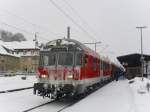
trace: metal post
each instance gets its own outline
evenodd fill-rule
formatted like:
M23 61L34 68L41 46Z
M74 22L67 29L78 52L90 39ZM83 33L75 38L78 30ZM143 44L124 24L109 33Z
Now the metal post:
M38 46L38 41L37 36L38 32L35 32L35 39L32 41L35 41L35 52L36 53L36 49L37 51L38 49L37 50ZM35 54L34 59L34 69L33 67L35 73L36 69L36 55L37 54Z
M96 42L95 44L95 53L96 51Z
M141 72L142 80L143 82L144 69L144 63L143 50L143 41L142 34L143 36L142 29L144 28L148 28L145 26L140 26L135 28L140 29L141 39Z
M68 25L67 30L67 38L70 39L70 27Z

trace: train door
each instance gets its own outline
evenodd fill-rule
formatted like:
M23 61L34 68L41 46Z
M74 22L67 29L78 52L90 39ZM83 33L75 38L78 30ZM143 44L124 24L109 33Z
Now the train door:
M81 77L82 75L81 79L83 79L87 78L88 71L89 67L88 68L89 58L87 54L84 54L83 57L83 66L82 73Z

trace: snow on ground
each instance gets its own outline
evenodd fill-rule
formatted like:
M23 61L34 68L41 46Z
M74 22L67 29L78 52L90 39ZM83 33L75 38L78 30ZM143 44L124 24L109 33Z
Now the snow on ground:
M144 77L144 81L141 80L141 78L136 78L131 81L135 81L134 82L130 84L131 89L132 87L133 96L135 104L134 103L135 107L135 112L150 112L150 92L148 92L147 86L148 82L150 85L150 80L145 78Z
M0 94L0 112L23 112L23 111L40 105L48 102L52 100L48 98L44 98L43 100L43 97L35 95L33 95L33 89L28 89L30 90L25 90L14 92L8 93L4 93ZM33 85L36 81L36 80L35 76L27 76L27 80L22 80L21 77L23 76L14 76L12 77L0 77L0 91L14 89L28 87L33 86ZM48 112L48 111L52 112L56 112L64 107L70 103L71 102L67 102L61 101L63 102L57 102L50 104L46 105L31 111L32 112Z
M114 81L90 95L76 104L69 108L68 108L62 112L65 112L97 112L133 112L134 108L132 107L134 106L132 92L129 86L128 81L129 80L121 80L117 82L115 81Z
M142 83L141 78L136 78L129 81L126 79L117 81L114 81L103 87L98 90L72 106L62 111L63 112L115 112L149 112L150 110L150 92L148 92L147 85L149 85L150 84L150 80L145 78L143 82ZM43 99L42 97L35 95L33 95L33 89L28 89L30 90L17 91L19 92L6 93L0 94L0 111L5 112L21 112L25 110L45 103L49 101L51 101L51 99L47 98ZM27 80L23 80L22 81L21 76L16 76L12 77L0 77L0 89L2 90L6 90L20 88L24 87L33 86L33 83L37 81L36 80L35 76L29 76L28 75ZM69 104L71 103L66 101L60 101L50 104L46 105L31 111L32 112L55 112Z
M33 90L31 89L29 90L20 91L11 93L0 94L0 112L22 112L26 110L40 105L48 102L52 100L48 98L44 98L36 95L33 95ZM56 102L48 104L38 108L31 110L31 112L56 112L64 107L70 103L71 102L67 102L61 101L60 102Z
M41 104L43 104L51 100L47 98L44 99L41 97L34 95L33 94L33 90L31 89L29 90L25 90L16 92L8 93L0 94L0 111L3 112L23 112L25 110Z
M150 88L150 80L145 78L144 77L144 81L141 80L141 78L136 78L130 81L126 80L120 80L117 82L114 81L106 86L100 89L86 98L82 100L76 104L69 108L68 108L62 112L93 112L91 111L98 112L138 112L150 112L150 92L149 92L147 87L149 86ZM129 83L130 82L132 83Z
M20 78L24 76L13 76L11 77L0 77L0 91L2 91L14 89L23 88L28 87L32 87L33 85L37 80L35 76L27 76L27 79L25 80L23 80Z

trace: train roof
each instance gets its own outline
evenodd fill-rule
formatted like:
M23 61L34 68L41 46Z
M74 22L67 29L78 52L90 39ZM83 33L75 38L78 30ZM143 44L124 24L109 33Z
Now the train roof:
M124 67L123 67L117 58L118 57L114 55L102 54L104 55L100 55L100 59L105 62L112 64L112 65L117 67L118 68L119 68L123 71L125 71Z
M46 42L46 46L57 46L58 43L56 42L59 42L59 44L64 45L70 45L70 44L74 45L79 48L79 49L84 51L85 53L96 57L99 58L99 54L94 51L88 47L86 46L82 43L76 40L72 39L58 39L56 40L51 41L47 43Z

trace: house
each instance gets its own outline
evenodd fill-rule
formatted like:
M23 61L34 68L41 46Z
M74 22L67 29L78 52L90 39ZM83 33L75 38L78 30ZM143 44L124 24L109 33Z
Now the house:
M15 42L4 42L0 41L1 49L4 50L3 52L2 50L3 53L0 54L2 54L1 57L3 61L1 61L0 65L2 69L7 70L9 70L9 67L10 66L16 66L15 70L18 71L32 72L36 72L37 68L38 68L39 58L39 53L40 49L37 47L35 47L35 42L31 41ZM9 54L10 55L5 55L3 54ZM8 66L9 65L6 65L7 64L11 64ZM7 53L4 53L4 51L6 52ZM7 62L10 61L12 62ZM8 58L9 56L9 60ZM5 58L5 61L4 60ZM5 62L5 64L4 63Z
M19 55L20 57L20 69L21 71L30 72L36 72L38 67L39 59L39 51L40 51L39 47L35 46L35 42L33 41L24 41L20 42L6 42L5 45L6 46L9 48L13 48L13 52L15 55Z
M6 71L13 72L17 71L20 67L19 68L20 64L20 57L16 55L15 56L12 52L11 54L12 50L9 51L9 49L6 49L2 44L2 42L0 42L0 72L5 72Z

